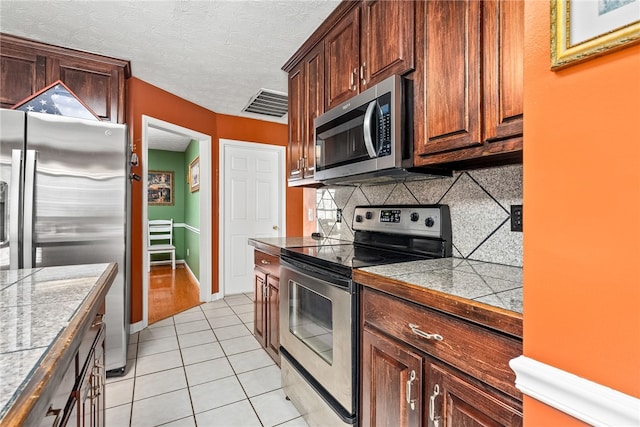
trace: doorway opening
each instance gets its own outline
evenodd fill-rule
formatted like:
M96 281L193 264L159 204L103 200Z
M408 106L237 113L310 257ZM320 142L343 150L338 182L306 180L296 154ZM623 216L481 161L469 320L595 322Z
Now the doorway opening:
M185 283L197 286L197 302L208 302L211 298L211 268L209 259L211 252L211 204L211 136L164 121L143 115L142 120L142 151L145 161L142 180L144 190L142 195L143 247L143 319L140 330L159 318L156 312L150 318L150 280L160 287L160 294L170 286L179 287ZM166 264L149 258L147 248L148 219L173 219L176 238L176 270L171 269L171 263ZM161 197L155 196L157 188L151 189L150 184L160 178L164 187ZM180 310L180 301L173 301L168 306L169 311L173 309ZM166 317L176 313L168 313L160 315ZM181 298L178 292L173 294L176 298ZM173 218L159 218L169 215Z

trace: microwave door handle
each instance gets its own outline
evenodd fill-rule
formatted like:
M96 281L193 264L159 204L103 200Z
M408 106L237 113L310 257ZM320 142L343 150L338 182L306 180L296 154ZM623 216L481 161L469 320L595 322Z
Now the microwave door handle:
M377 104L377 100L373 100L368 106L365 114L363 128L364 134L364 138L365 146L370 157L371 158L377 158L377 153L373 143L371 136L371 132L372 118L375 108Z

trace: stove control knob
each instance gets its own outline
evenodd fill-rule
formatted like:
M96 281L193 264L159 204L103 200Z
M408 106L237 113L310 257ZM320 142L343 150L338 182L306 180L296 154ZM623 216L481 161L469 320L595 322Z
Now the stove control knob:
M412 212L410 216L411 221L413 222L417 222L419 219L419 213L415 212Z
M429 217L425 219L425 223L426 227L433 227L435 223L434 219L431 217Z
M373 217L373 212L369 211L367 211L365 215L365 217L367 220L371 220Z
M362 215L357 215L355 216L355 220L357 223L361 223L363 220L363 219Z

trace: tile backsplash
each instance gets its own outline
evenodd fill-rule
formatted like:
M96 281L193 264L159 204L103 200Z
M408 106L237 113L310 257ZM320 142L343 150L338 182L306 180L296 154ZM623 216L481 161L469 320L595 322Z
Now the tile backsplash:
M510 205L522 205L522 165L459 172L448 178L413 181L381 185L335 186L324 187L316 190L316 210L317 230L326 236L353 241L353 233L351 224L355 207L361 205L425 204L449 204L451 214L453 238L453 256L522 267L522 232L510 232ZM342 214L342 222L336 222L338 208Z

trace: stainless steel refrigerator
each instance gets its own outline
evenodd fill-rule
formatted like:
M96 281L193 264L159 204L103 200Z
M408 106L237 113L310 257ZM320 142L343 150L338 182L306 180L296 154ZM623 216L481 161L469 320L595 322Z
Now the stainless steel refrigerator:
M128 233L130 211L129 200L129 177L127 133L125 125L44 114L0 109L0 269L21 269L79 264L118 262L117 276L106 298L106 369L112 373L124 373L130 325Z

